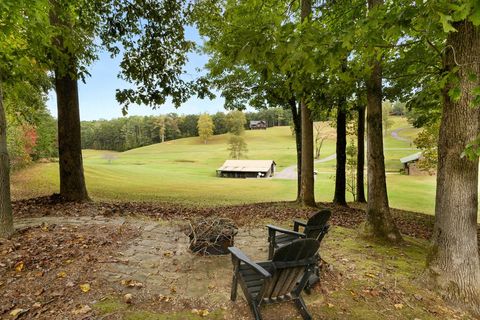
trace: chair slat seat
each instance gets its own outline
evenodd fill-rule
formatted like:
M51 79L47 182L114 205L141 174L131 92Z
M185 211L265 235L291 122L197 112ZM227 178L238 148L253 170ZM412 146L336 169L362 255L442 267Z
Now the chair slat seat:
M330 227L328 223L331 216L331 211L328 209L322 209L313 215L305 222L298 220L294 220L293 230L287 229L272 225L267 225L268 231L269 250L268 257L271 260L276 251L288 245L297 239L306 238L315 239L320 244ZM308 292L314 284L318 282L320 278L320 273L317 265L314 273L304 288ZM288 284L284 283L284 287L278 288L276 293L289 290L296 280L292 278ZM317 260L321 260L319 254L317 256ZM300 232L300 228L304 228L302 232Z
M252 296L256 297L264 281L264 278L253 270L250 266L246 265L241 265L239 269L239 273L240 273L245 283L248 290ZM262 266L265 270L270 271L272 270L272 262L259 262L258 265Z
M277 248L292 242L294 240L299 238L295 235L281 234L277 236L276 237L275 241Z

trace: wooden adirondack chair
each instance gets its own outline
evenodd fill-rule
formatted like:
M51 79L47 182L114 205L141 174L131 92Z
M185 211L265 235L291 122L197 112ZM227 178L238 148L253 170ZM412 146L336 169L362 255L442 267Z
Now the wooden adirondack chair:
M309 314L301 294L309 278L314 271L316 263L316 255L319 248L319 242L312 239L298 239L279 249L275 253L271 261L261 262L257 263L253 262L240 250L234 247L229 248L232 255L232 260L234 268L234 273L231 292L231 300L235 302L237 295L237 287L239 283L248 303L251 308L256 320L261 320L260 308L262 304L267 304L285 301L294 301L301 314L304 319L312 319L311 315Z
M329 227L328 221L331 216L331 211L328 209L323 209L316 213L306 222L298 220L294 220L294 226L293 230L289 230L272 225L267 225L268 231L268 236L269 248L268 259L272 259L275 250L292 242L293 240L301 238L308 238L315 239L320 243L328 231L330 226ZM303 232L300 232L300 227L304 228Z

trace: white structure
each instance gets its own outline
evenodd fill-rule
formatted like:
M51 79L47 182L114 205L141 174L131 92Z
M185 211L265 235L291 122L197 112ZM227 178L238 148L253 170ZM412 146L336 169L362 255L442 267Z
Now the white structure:
M217 170L217 176L221 177L244 178L256 178L260 177L264 178L273 176L275 172L276 163L272 160L226 160L224 164L219 168Z

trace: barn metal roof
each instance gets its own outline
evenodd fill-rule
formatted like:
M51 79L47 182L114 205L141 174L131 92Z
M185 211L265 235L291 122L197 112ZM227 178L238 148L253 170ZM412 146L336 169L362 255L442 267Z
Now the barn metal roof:
M222 167L218 168L217 171L252 172L267 172L275 162L272 160L226 160Z
M401 163L406 163L414 161L419 160L421 156L421 152L419 152L402 158L400 159Z

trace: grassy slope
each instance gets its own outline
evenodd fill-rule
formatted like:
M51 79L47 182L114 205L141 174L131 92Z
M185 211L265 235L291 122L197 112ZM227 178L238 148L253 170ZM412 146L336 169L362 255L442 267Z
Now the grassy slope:
M296 192L296 181L273 179L220 179L215 176L215 171L229 156L226 135L214 136L206 146L197 138L186 138L136 149L118 154L118 158L110 163L104 158L105 151L84 150L85 173L89 191L93 198L107 200L165 200L207 205L230 204L286 200L294 200ZM395 140L387 133L385 140L387 171L392 172L388 176L388 184L391 206L405 209L433 213L435 181L434 177L411 177L396 174L401 167L398 158L417 152L406 142ZM276 161L278 171L296 162L294 139L289 127L275 127L267 130L247 131L245 135L248 146L248 159L272 159ZM58 163L39 164L15 174L12 183L13 194L16 199L58 192ZM316 195L318 201L330 201L333 195L333 176L335 168L335 160L317 165L318 175L316 185ZM325 141L322 151L322 158L335 153L335 139ZM393 129L407 127L406 119L395 118Z

